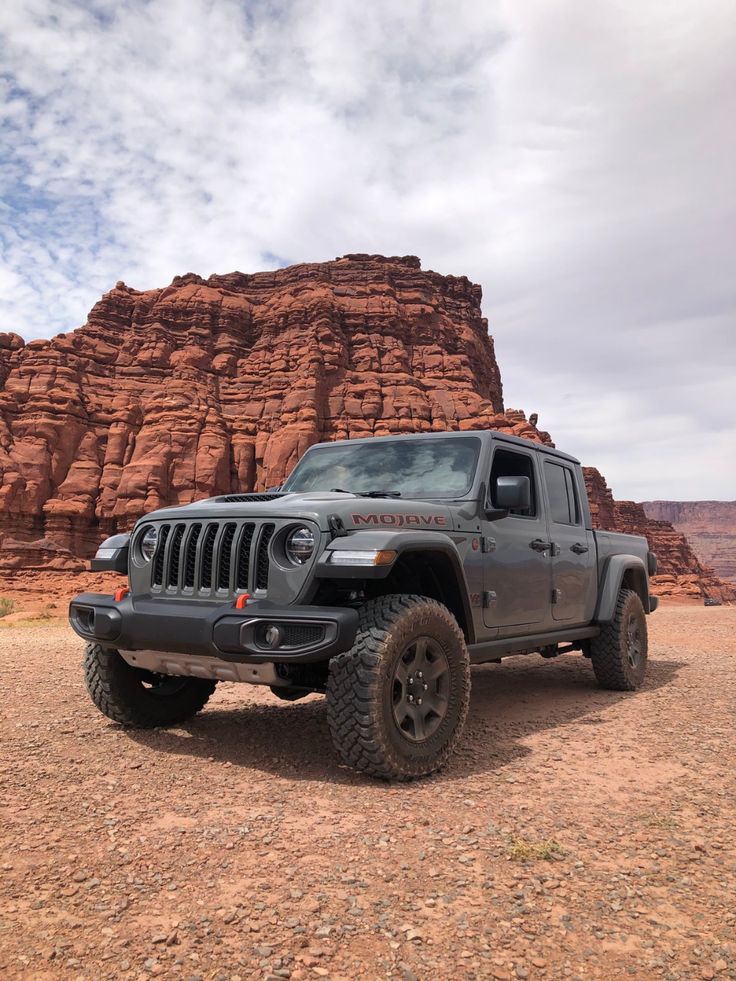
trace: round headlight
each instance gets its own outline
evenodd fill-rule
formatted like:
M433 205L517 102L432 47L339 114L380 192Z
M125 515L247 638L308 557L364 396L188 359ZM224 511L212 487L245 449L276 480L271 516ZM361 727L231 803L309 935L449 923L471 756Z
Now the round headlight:
M316 543L314 534L308 527L299 527L294 530L288 535L285 546L286 555L292 563L299 565L303 564L311 557L314 552Z
M145 562L149 562L154 556L158 539L158 530L154 525L148 525L139 540L139 548L141 556Z

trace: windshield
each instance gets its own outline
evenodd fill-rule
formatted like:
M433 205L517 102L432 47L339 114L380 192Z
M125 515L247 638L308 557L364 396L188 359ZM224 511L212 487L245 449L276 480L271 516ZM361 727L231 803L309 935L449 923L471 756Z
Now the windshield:
M392 492L400 497L437 499L461 497L471 489L480 448L480 440L476 437L460 437L413 439L405 437L394 440L379 440L363 443L334 443L313 448L304 456L283 486L283 490L293 492L344 490L359 494L380 491Z

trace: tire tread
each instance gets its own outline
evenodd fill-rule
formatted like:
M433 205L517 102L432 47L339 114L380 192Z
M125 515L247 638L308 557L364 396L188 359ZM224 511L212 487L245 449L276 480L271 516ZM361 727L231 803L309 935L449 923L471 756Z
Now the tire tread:
M647 654L647 635L643 607L637 592L623 587L619 592L613 619L602 625L600 633L591 643L591 662L596 678L601 686L609 690L626 691L636 690L640 683L633 679L626 658L624 633L629 610L632 605L639 607L643 621L644 658Z
M143 697L131 697L131 690L136 691L131 682L135 679L134 670L122 658L117 651L109 651L97 644L86 644L83 666L86 685L93 702L104 715L123 726L134 728L152 728L164 725L173 725L187 720L203 708L216 688L217 682L194 678L186 679L191 683L184 691L175 708L173 702L165 706L169 710L162 715L163 704L159 706Z
M457 622L448 609L435 600L417 594L392 594L371 600L361 608L358 634L351 650L331 659L327 691L327 718L333 742L343 762L355 769L374 777L405 781L428 775L445 765L459 739L467 712L469 700L469 663L464 637ZM459 719L452 736L432 760L419 766L412 762L399 760L391 750L381 722L381 667L384 648L390 640L392 630L405 615L420 605L430 606L434 614L442 617L455 633L458 644L463 653L464 677L462 687Z

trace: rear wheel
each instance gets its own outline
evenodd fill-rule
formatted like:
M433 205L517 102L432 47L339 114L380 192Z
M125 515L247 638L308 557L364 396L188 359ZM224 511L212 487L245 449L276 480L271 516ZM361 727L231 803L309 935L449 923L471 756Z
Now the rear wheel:
M114 721L129 727L148 728L177 724L190 718L203 708L216 687L217 681L194 678L165 675L133 667L126 662L117 651L107 650L95 644L87 644L84 662L85 682L92 700L101 712Z
M614 690L631 691L640 687L646 674L648 659L648 642L646 618L641 601L637 593L628 589L620 589L613 620L602 626L600 634L590 642L590 652L593 669L599 683L602 687Z
M360 611L360 627L353 649L332 659L327 686L328 721L334 743L343 761L356 769L377 777L406 780L427 775L444 766L460 737L467 712L470 687L469 659L463 635L450 610L434 600L416 595L390 595L370 601Z

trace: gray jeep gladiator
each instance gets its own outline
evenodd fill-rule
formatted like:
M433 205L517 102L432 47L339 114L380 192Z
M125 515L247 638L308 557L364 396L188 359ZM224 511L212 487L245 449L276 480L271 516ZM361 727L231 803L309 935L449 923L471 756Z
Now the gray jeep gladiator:
M535 651L548 658L577 649L590 660L598 682L608 689L633 690L642 684L647 664L646 616L657 607L648 587L657 562L645 538L593 530L580 462L558 450L490 430L377 437L319 444L309 448L282 487L269 493L231 494L156 511L139 520L130 535L116 535L103 542L91 567L128 574L128 584L113 595L81 594L70 605L70 625L87 643L84 675L92 700L107 717L126 726L151 727L180 723L202 709L219 680L267 685L278 698L293 700L315 692L327 695L327 721L337 752L347 765L376 777L407 780L429 774L445 764L461 734L468 707L471 665Z

